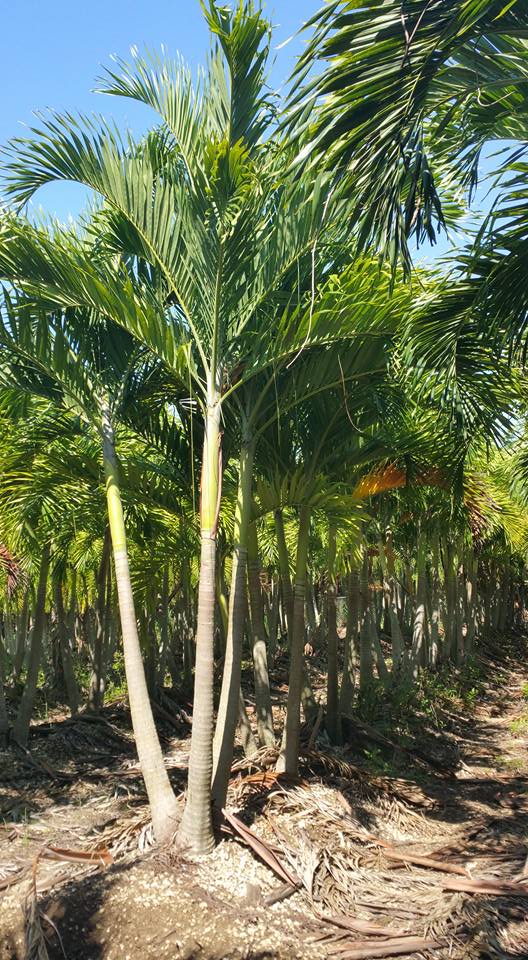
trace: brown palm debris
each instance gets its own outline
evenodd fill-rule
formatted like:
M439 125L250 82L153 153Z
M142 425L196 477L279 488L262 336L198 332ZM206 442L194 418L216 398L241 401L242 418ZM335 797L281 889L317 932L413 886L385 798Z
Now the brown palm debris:
M428 796L423 789L413 782L400 778L379 777L372 774L363 767L352 763L332 753L305 748L301 750L301 761L311 769L319 767L332 776L362 782L368 788L395 798L405 804L427 809L433 809L438 803ZM253 771L267 774L262 781L262 786L272 788L277 784L288 782L284 775L277 775L277 771L269 769L275 765L279 752L278 748L267 746L249 758L243 758L232 766L232 772ZM250 785L258 782L258 777L251 781L248 776L241 781L234 777L230 784L234 787L246 782ZM300 780L301 785L307 781Z
M239 837L259 856L280 879L294 887L298 887L300 883L299 879L290 872L278 859L271 846L257 836L254 832L235 816L224 809L222 813L228 823Z
M438 949L440 945L437 940L418 937L408 937L391 941L387 940L382 944L373 945L368 942L343 946L339 953L339 960L370 960L370 958L381 958L414 953L420 951Z
M491 878L473 879L460 879L450 878L445 880L442 886L443 890L500 896L528 897L528 887L522 882L503 881L495 880Z
M86 851L61 848L50 845L45 845L38 855L40 859L72 862L93 863L103 866L108 866L114 862L114 858L106 847L99 847L95 850Z
M371 774L364 768L331 754L313 750L302 751L302 760L311 765L318 765L333 775L349 779L362 781L369 787L379 792L393 796L404 803L424 808L431 809L436 806L436 802L429 797L421 787L414 783L401 778L387 777L381 777Z
M361 933L384 937L404 937L409 935L408 930L401 930L388 927L383 927L377 924L357 918L354 919L347 917L337 915L333 916L326 916L320 913L319 918L324 922L339 927L345 930L350 930Z
M430 856L421 856L406 852L402 852L392 848L382 841L372 837L373 842L383 847L383 855L389 859L398 861L404 864L410 864L444 872L456 874L464 877L471 878L470 874L466 868L457 864L453 864L438 860Z
M27 876L31 869L31 864L24 864L19 866L14 863L7 868L2 864L2 872L6 872L6 875L0 879L0 891L5 890L18 883Z
M26 582L27 578L23 572L19 561L4 544L0 544L0 566L6 574L7 580L7 597L11 597L19 582L19 581Z
M24 917L24 928L25 950L24 960L49 960L46 944L41 925L41 914L39 909L36 882L36 877L39 859L37 856L33 862L32 871L31 886L23 907Z
M43 760L34 756L29 749L23 746L16 741L12 741L15 748L21 755L22 762L29 765L53 780L68 782L74 779L73 775L54 770L52 767Z
M234 778L230 781L230 785L238 791L247 787L256 792L261 793L271 789L278 785L296 784L308 787L307 781L302 781L298 778L294 778L285 773L270 769L263 770L242 777Z

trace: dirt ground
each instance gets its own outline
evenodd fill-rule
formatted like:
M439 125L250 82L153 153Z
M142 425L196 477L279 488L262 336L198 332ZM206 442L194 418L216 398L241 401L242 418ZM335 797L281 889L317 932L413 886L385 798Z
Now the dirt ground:
M137 960L331 957L346 960L391 956L445 958L528 958L528 733L527 668L519 669L519 651L486 666L487 678L471 710L444 710L434 726L428 717L418 718L414 736L388 734L386 725L349 724L345 747L332 751L323 739L305 740L300 782L290 783L273 774L273 752L263 750L252 762L238 761L229 794L229 810L237 815L233 836L223 833L212 857L195 861L183 851L154 849L125 703L108 705L101 720L53 718L35 729L28 754L3 752L0 762L0 960ZM178 793L184 789L189 740L185 712L164 710L159 719L170 777ZM236 833L240 822L250 828L249 845ZM283 876L293 878L295 893Z

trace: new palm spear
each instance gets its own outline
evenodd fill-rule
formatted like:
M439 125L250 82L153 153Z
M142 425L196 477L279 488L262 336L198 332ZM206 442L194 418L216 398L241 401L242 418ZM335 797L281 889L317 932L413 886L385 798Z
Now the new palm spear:
M44 183L59 179L80 181L101 195L108 213L116 253L148 261L156 271L171 306L171 316L131 313L124 316L117 304L113 316L180 373L182 349L186 344L189 368L204 419L200 514L201 557L196 644L195 696L187 800L181 828L181 838L199 852L212 848L211 800L213 708L213 640L215 593L216 533L221 490L221 412L225 398L275 360L271 348L276 336L277 292L297 261L311 249L326 210L318 184L300 179L287 183L274 148L264 141L273 121L273 109L265 87L265 70L269 44L269 27L252 1L246 0L233 12L211 2L205 12L214 40L207 70L196 86L184 66L136 59L131 67L121 63L117 71L108 73L104 89L107 93L132 97L151 105L162 118L162 128L140 145L124 140L104 122L62 116L45 121L31 139L13 141L7 173L8 191L23 203ZM83 276L58 277L56 294L62 282L84 295ZM97 308L98 286L91 284L89 298ZM100 292L103 310L108 308L108 290ZM288 347L296 349L294 335Z

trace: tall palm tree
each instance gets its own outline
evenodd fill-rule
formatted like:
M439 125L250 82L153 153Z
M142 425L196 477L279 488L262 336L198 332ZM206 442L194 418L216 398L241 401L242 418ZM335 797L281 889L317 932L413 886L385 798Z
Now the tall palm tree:
M43 182L75 178L104 198L105 243L116 255L149 263L169 310L156 318L151 310L148 324L136 311L106 310L110 314L171 366L184 352L188 371L199 401L204 424L200 506L201 551L195 681L195 720L193 727L187 804L181 828L182 839L201 851L210 849L213 842L210 801L212 767L214 590L218 512L221 489L221 413L228 399L260 371L277 362L273 348L284 280L302 259L315 259L315 243L323 221L329 218L329 199L322 180L285 175L286 160L269 141L275 111L264 79L270 31L257 6L249 0L232 12L211 2L206 14L213 40L208 69L195 86L183 65L137 59L131 66L120 64L120 72L109 72L103 85L106 93L132 97L152 106L161 117L162 128L140 144L126 143L107 124L64 116L45 121L30 140L14 142L8 182L9 194L24 203ZM57 262L54 296L61 287L87 294L98 310L109 295L97 278L88 284L85 264L77 275ZM281 335L284 364L303 346L293 319ZM109 288L118 304L118 286L131 283L123 260ZM245 477L251 474L252 439L243 431ZM240 581L246 560L241 556Z
M93 323L87 313L35 310L31 304L23 300L17 304L12 299L6 302L7 315L0 327L0 343L2 350L2 371L27 389L50 396L81 416L99 434L102 450L108 519L113 551L132 722L156 834L160 840L174 834L178 805L166 772L148 695L138 633L132 591L115 440L115 423L127 395L127 385L141 363L141 355L134 347L131 337L121 328L106 322ZM34 695L40 655L39 629L33 631L35 653L30 662L34 675L27 686L28 696ZM44 549L38 597L43 602L49 557ZM29 701L21 719L21 725L27 730L32 705ZM40 235L27 228L21 238L27 245ZM5 276L14 260L5 258L0 269ZM62 252L57 240L53 251L59 261ZM52 249L52 241L46 237L47 248ZM149 375L149 364L144 364L145 375ZM9 258L13 258L14 250L11 245Z

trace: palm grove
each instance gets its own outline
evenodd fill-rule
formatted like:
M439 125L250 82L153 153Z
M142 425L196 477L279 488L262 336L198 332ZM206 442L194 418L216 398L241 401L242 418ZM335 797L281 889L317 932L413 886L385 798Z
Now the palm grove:
M503 633L521 618L524 604L528 456L525 435L526 160L528 101L528 10L522 1L424 0L328 3L306 27L307 44L283 103L268 87L271 28L257 4L244 0L230 8L211 1L202 5L211 36L206 66L195 78L181 62L140 56L113 65L98 82L101 91L151 106L153 127L138 141L99 118L51 114L4 149L0 252L3 297L0 331L0 499L1 630L0 736L25 746L42 687L66 697L71 711L100 711L123 662L133 729L157 840L178 839L200 853L213 848L213 814L225 806L236 736L246 752L275 747L278 770L297 775L301 727L320 713L304 649L314 648L325 656L324 730L332 744L342 743L344 719L365 704L420 683L422 672L468 661L480 636ZM183 810L170 784L154 720L155 709L167 709L169 685L194 697L187 793ZM24 210L42 184L73 179L93 191L93 204L74 226L34 223ZM494 206L476 231L466 228L481 156L496 141ZM458 254L434 270L413 264L415 246L447 230L459 231ZM285 711L273 711L269 672L278 656L289 665ZM253 724L241 686L242 666L251 661Z

